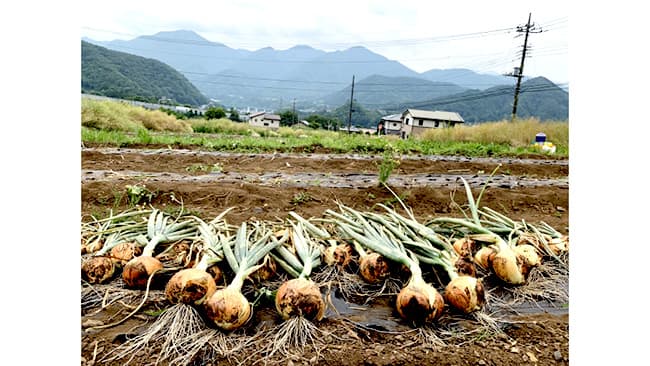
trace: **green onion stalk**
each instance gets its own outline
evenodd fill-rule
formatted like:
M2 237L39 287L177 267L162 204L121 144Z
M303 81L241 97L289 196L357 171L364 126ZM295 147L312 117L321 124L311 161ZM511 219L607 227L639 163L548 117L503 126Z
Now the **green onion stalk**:
M245 221L239 228L236 236L232 242L223 242L222 247L226 261L235 274L234 278L228 286L215 292L203 305L206 317L211 324L222 330L229 331L239 328L246 324L252 316L252 307L248 300L242 293L244 282L248 277L263 265L257 263L273 249L282 244L286 237L278 241L273 235L273 231L268 231L258 240L254 244L249 244L247 232L247 225Z
M112 209L108 217L103 219L98 219L82 224L82 228L81 232L82 238L82 242L81 253L95 253L107 247L103 242L108 235L120 232L127 233L137 231L144 225L144 222L130 220L135 216L140 216L149 214L151 210L129 210L113 215ZM103 254L98 255L105 255L108 250L104 250Z
M362 230L337 216L335 223L344 236L353 240L390 260L406 266L410 272L409 282L400 291L396 299L396 310L403 319L412 324L419 325L435 321L442 313L444 309L444 299L437 290L423 279L417 256L405 248L401 241L390 240L386 234L379 231L364 218L359 212L341 205L355 220L361 224Z
M163 263L153 256L154 250L158 244L173 242L194 237L196 234L196 220L190 219L178 223L180 217L169 223L170 217L161 211L154 209L151 213L147 225L147 232L146 237L147 243L144 247L141 255L132 259L125 265L122 273L122 277L126 285L133 288L145 288L149 279L155 272L163 269Z
M304 222L299 220L295 223L289 220L290 225L289 232L292 246L288 248L284 245L278 246L271 254L278 264L293 278L285 282L277 289L275 300L275 308L284 320L299 316L311 321L318 321L323 318L325 310L325 303L322 297L319 287L310 277L312 269L320 265L321 253L319 247L309 239L309 235L305 235Z
M299 222L300 222L305 231L313 238L323 243L321 249L323 262L329 266L337 266L341 268L349 268L349 267L353 261L353 247L347 243L340 243L336 240L326 231L318 227L293 211L288 214Z
M195 219L199 222L198 229L202 246L199 253L200 259L192 268L183 269L175 273L169 280L166 286L165 291L167 299L173 303L181 303L193 305L201 305L215 293L217 288L216 283L220 278L215 279L215 275L208 272L208 268L213 267L223 259L223 243L225 240L220 231L226 226L224 221L220 226L220 220L231 208L222 213L216 218L209 223L207 223L197 217ZM220 270L217 275L221 276Z

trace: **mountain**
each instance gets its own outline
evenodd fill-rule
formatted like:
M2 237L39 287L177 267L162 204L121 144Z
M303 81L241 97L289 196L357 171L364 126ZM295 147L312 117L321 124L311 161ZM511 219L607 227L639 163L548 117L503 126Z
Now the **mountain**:
M508 118L511 112L515 78L492 74L483 74L467 69L433 69L420 74L399 63L359 46L339 51L328 52L305 45L299 45L283 50L266 47L253 51L230 48L224 44L210 41L192 31L179 30L158 33L125 41L93 42L115 50L158 60L167 64L182 74L204 95L229 107L277 110L294 108L298 110L327 111L348 103L352 78L355 77L354 99L368 109L402 112L404 107L458 111L469 123ZM556 86L547 79L541 77L524 81L523 85L532 88L527 92L523 87L517 115L524 117L530 115L545 119L568 119L568 92Z
M188 73L192 75L217 73L237 63L239 59L245 57L250 51L232 49L221 43L212 42L191 31L183 30L159 32L153 35L140 36L131 40L93 41L92 43L114 50L158 60L167 64L184 74Z
M452 69L434 69L421 73L420 77L436 82L452 82L455 84L468 89L476 89L483 90L491 87L505 85L514 85L516 81L516 78L492 74L480 74L468 69L458 68Z
M407 108L412 108L428 110L439 110L459 112L467 124L507 119L511 117L514 94L514 86L498 86L481 91L476 89L423 102L415 103L407 103L387 108L387 114L402 112ZM544 77L537 77L532 79L522 82L518 101L517 116L523 118L536 117L542 120L568 120L569 96L567 92Z
M304 103L309 100L318 103L321 98L350 84L353 75L359 80L374 74L395 77L399 76L418 77L418 73L399 63L359 46L340 51L327 52L304 45L295 46L286 50L278 50L268 47L253 51L233 49L221 43L209 41L194 32L186 30L158 32L149 36L141 36L131 40L120 40L97 42L91 42L110 49L162 61L182 73L207 96L228 104L241 107L257 102L266 104L257 107L278 108L282 102L297 99ZM248 101L245 105L240 104L242 100Z
M411 77L390 77L379 75L372 75L355 83L354 90L354 99L359 103L367 107L381 107L387 105L428 100L452 94L456 94L464 91L467 89L448 82L433 82L421 78ZM351 85L343 89L324 97L324 102L329 105L340 105L349 101L351 92Z
M171 99L181 104L200 105L207 103L207 98L191 83L181 74L169 66L159 61L112 50L82 41L81 46L82 55L81 70L81 80L82 92L127 99L140 99L156 101L163 97Z

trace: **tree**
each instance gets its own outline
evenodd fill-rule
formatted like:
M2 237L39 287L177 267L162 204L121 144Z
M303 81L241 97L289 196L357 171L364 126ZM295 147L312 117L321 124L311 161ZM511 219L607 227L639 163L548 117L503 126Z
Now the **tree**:
M204 116L208 119L217 119L226 117L226 114L222 107L210 107L205 111Z
M236 122L241 122L241 120L239 114L237 110L233 108L232 107L229 111L229 119Z
M290 126L298 122L299 121L297 113L295 113L290 110L288 110L281 113L280 114L281 119L280 124L282 126Z

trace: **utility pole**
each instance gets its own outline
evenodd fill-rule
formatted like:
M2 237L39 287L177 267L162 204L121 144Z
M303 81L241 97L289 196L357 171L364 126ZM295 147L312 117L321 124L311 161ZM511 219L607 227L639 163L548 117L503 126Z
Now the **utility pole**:
M293 100L293 116L292 114L293 123L291 124L295 125L296 123L296 119L297 115L296 117L295 106L295 97Z
M348 134L351 134L351 115L353 111L352 106L353 108L353 101L354 83L355 77L353 74L351 89L351 93L349 110L348 121Z
M529 33L540 33L543 31L540 29L536 29L534 24L535 23L531 24L531 13L529 13L528 23L524 26L526 27L518 26L516 31L519 33L525 32L525 35L523 47L521 60L519 68L515 68L514 72L512 74L508 74L508 76L512 76L517 78L517 81L515 89L513 107L512 113L511 122L514 122L516 115L517 111L518 99L520 91L521 83L522 77L523 79L524 64L527 48L527 44Z

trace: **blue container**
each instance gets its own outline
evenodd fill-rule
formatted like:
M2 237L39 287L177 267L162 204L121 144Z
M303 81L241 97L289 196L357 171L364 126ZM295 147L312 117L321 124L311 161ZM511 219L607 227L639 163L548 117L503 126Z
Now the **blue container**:
M546 135L543 133L537 133L535 139L535 143L538 144L543 145L546 141Z

